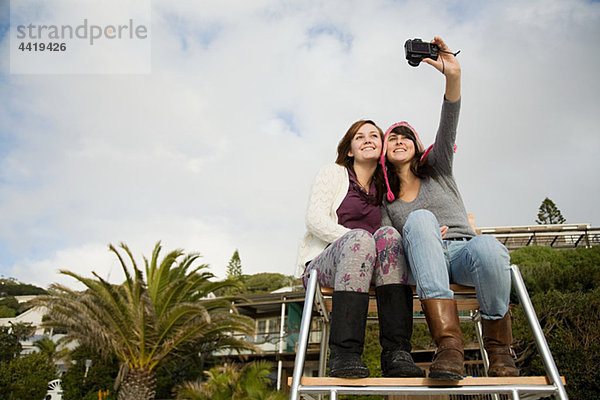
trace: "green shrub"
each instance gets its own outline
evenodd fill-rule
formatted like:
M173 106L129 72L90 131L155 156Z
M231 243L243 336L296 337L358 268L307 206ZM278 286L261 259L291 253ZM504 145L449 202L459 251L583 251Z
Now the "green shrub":
M114 384L118 371L118 362L114 357L106 361L98 356L99 352L80 346L73 351L71 356L74 363L63 375L62 380L63 400L98 399L98 390L105 391L109 389L110 393L107 399L116 399L116 391L114 391ZM86 358L93 361L85 377L85 362Z
M5 305L0 305L0 318L12 318L16 316L16 310Z
M4 279L3 277L0 281L0 296L10 296L29 295L46 294L47 291L39 287L30 284L26 284L19 282L12 278Z
M246 289L245 293L267 293L283 287L300 283L300 280L295 278L278 273L257 273L259 274L247 275L242 275L241 280L244 284Z
M545 293L539 293L532 296L532 302L559 371L565 378L567 382L566 388L570 398L579 399L591 399L600 397L600 371L597 367L600 363L600 287L587 293L579 292L562 293L555 290ZM513 312L514 322L513 332L515 337L515 349L519 357L518 361L523 375L545 375L545 370L540 356L534 343L533 337L526 321L521 307L516 307Z
M511 261L519 266L545 336L559 371L565 378L567 383L566 388L570 398L579 399L600 399L600 371L597 367L600 363L600 247L559 250L548 247L535 246L520 249L511 253ZM518 365L523 375L545 375L545 370L521 307L515 307L513 311L513 332L515 339L515 349L518 355Z
M530 294L549 291L555 289L561 292L584 291L592 290L600 285L600 247L559 250L542 246L530 246L511 252L511 262L519 266L526 286Z
M39 353L33 353L22 357L16 358L8 363L0 364L0 398L6 400L20 400L43 399L47 392L48 382L56 378L55 368L49 365L45 356Z

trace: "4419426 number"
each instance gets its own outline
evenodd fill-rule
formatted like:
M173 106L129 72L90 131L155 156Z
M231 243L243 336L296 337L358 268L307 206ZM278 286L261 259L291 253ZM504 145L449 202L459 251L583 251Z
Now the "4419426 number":
M50 42L46 43L42 42L41 43L35 42L21 42L18 49L22 51L66 51L66 43L58 43Z

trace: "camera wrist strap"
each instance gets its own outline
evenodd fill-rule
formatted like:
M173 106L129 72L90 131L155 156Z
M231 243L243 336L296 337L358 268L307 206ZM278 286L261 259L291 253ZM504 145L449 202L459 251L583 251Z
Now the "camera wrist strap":
M440 50L439 51L444 53L451 54L456 57L460 52L460 50L454 53L450 51ZM445 67L443 57L441 58L442 62L442 72L444 75L445 69Z

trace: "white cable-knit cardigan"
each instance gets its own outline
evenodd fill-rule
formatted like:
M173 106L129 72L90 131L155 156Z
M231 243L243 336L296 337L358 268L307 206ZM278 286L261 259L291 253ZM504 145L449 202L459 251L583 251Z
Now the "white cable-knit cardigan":
M351 230L338 223L337 210L346 196L349 188L349 176L346 168L337 164L329 164L320 169L312 185L306 216L306 224L307 230L299 247L295 274L296 278L302 276L305 268L305 263L313 259L323 251L328 245Z

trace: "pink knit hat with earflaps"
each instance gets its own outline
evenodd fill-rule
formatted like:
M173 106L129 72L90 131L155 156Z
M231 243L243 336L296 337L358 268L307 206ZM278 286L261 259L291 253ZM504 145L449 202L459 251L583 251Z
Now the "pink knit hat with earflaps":
M387 189L387 198L390 202L396 199L393 193L390 188L385 161L386 161L387 145L387 139L389 134L394 128L402 126L407 127L414 134L417 143L418 151L424 151L419 161L422 162L425 160L433 146L434 145L430 145L426 150L421 141L419 136L416 131L411 125L404 121L393 124L387 129L384 136L383 143L383 147L380 159L380 164L382 165L384 177Z

